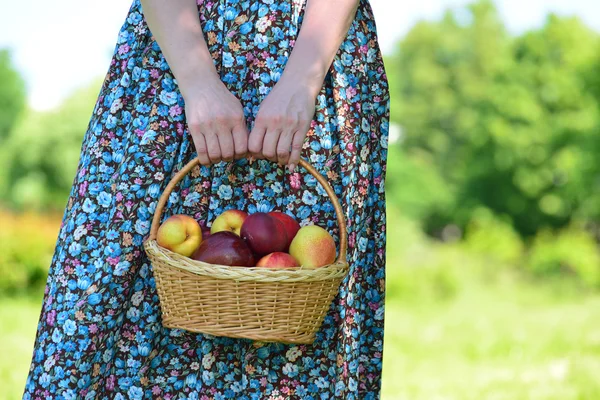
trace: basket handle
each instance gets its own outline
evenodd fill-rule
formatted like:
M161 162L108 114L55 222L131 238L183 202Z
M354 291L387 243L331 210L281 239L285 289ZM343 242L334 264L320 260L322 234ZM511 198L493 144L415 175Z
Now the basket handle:
M337 196L325 177L322 175L311 165L306 161L300 158L298 165L302 167L315 177L325 190L331 201L335 210L339 227L340 249L336 263L346 263L347 241L347 230L346 223L342 209ZM173 189L185 175L189 173L195 166L200 164L200 160L197 157L189 162L179 171L173 176L160 197L154 213L148 240L155 240L164 208Z

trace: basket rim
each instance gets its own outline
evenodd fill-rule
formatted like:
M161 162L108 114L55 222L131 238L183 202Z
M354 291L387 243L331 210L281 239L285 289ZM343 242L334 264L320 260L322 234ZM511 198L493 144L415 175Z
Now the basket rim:
M320 183L328 196L334 208L339 230L339 250L337 256L336 263L347 263L348 237L346 219L342 207L334 190L326 177L321 174L310 164L302 158L298 161L298 165L302 167ZM196 157L183 166L170 180L159 198L155 209L150 228L150 232L147 240L153 239L157 239L158 230L161 223L160 221L170 195L175 186L194 168L201 165L200 159ZM249 160L253 160L252 156Z
M155 265L155 259L160 258L161 264L166 264L170 267L190 272L197 275L208 276L215 279L227 280L261 282L278 282L285 283L333 280L340 280L345 277L349 269L349 264L345 261L336 260L334 263L314 269L304 268L277 268L229 266L207 263L189 258L159 246L156 239L147 239L144 243L144 247L151 260L154 269L164 267Z

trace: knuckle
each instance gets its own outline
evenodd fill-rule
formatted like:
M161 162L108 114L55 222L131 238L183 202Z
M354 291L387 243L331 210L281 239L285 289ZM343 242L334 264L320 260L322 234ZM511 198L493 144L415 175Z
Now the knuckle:
M283 123L284 118L281 115L277 114L269 117L269 121L271 125L277 126Z
M218 114L220 115L215 115L212 120L212 123L216 126L220 126L226 124L228 120L227 116L222 114Z
M265 117L261 114L259 114L255 119L255 124L258 125L265 125L267 122L267 118Z
M263 150L264 157L265 156L269 158L271 158L275 157L275 152L272 150Z
M207 150L205 146L200 145L199 147L198 145L196 149L198 154L206 154L207 152Z
M302 146L303 147L301 143L293 143L292 146L292 150L297 151L298 151L302 150Z
M242 111L242 113L232 116L232 121L236 124L245 124L245 117L243 113Z
M260 150L260 146L259 144L254 142L250 142L248 145L248 150L252 152L259 152Z
M191 132L198 132L202 130L202 126L201 123L197 122L192 122L194 123L188 123L188 127Z
M224 150L222 153L223 158L232 158L234 154L234 151L231 149L226 149L228 150Z

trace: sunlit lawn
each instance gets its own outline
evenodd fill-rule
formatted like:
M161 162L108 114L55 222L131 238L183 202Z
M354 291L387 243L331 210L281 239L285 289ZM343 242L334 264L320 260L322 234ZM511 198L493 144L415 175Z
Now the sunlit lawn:
M526 290L476 290L462 294L455 300L445 304L419 305L418 301L409 305L398 301L388 301L385 352L383 399L432 400L452 399L563 400L600 400L600 296L556 300L550 291L530 288ZM0 305L0 399L19 399L27 372L38 315L38 302L31 300L1 300Z

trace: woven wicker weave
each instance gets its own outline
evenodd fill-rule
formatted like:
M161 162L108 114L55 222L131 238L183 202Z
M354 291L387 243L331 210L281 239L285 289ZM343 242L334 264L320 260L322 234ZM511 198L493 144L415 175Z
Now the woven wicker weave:
M210 264L194 260L161 247L155 241L164 207L173 188L188 173L199 164L199 159L194 159L181 169L171 180L160 197L153 219L149 237L144 243L144 248L152 264L161 306L163 326L170 328L177 328L210 335L287 343L312 343L348 269L346 260L347 242L346 223L338 200L326 179L303 159L298 164L315 177L324 188L331 200L336 212L339 229L340 246L337 260L331 265L316 269L305 269L301 268L281 269L234 267Z

